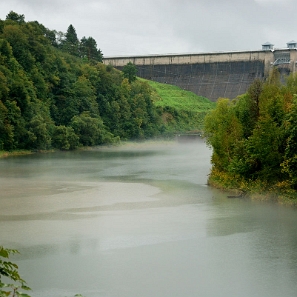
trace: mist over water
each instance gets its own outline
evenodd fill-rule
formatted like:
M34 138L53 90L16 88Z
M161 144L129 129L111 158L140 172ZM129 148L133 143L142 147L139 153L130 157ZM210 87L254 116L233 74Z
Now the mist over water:
M206 297L295 296L297 292L297 214L295 210L271 204L254 202L247 199L228 199L227 194L206 186L209 171L211 151L202 140L191 143L182 144L171 142L133 144L112 148L100 148L84 151L51 153L0 159L0 243L7 247L20 249L21 255L13 258L18 264L23 277L33 289L32 297L71 296L80 293L87 297L103 296L114 297L175 297L199 296Z

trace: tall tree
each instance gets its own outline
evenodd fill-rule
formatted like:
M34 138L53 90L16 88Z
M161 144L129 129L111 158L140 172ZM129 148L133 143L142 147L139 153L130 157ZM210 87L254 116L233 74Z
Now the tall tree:
M83 37L81 40L80 45L80 54L82 58L88 58L86 59L90 62L94 61L98 62L102 62L103 55L100 49L97 49L97 44L94 38L90 37L86 38L87 37Z
M259 116L259 105L260 97L263 87L263 83L260 79L256 79L249 88L247 93L250 105L250 116L251 118L254 122L257 121L257 120Z
M25 16L22 14L23 15L19 14L15 13L17 12L12 11L11 10L7 16L6 15L6 20L10 20L15 21L19 23L24 23L25 21Z
M233 168L238 158L238 152L243 134L242 126L235 113L234 106L230 100L225 98L220 98L217 103L216 109L210 112L205 118L205 136L207 137L207 141L213 148L212 163L214 167L222 171L228 171L230 168L230 163Z
M72 24L70 24L65 35L65 39L63 43L63 49L69 53L70 54L77 56L79 56L79 42L76 31Z
M78 43L78 39L76 31L72 24L70 24L67 30L65 37L66 37L66 41L72 43L72 44L76 44Z

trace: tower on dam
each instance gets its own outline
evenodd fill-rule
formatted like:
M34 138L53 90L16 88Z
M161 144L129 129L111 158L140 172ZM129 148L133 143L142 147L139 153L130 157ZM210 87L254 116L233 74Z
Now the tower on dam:
M133 63L137 68L137 76L154 81L176 85L183 89L188 90L214 101L221 97L234 98L239 95L245 93L252 82L257 78L263 79L268 76L273 67L277 67L283 76L296 72L297 52L297 42L291 41L287 43L287 47L282 49L274 49L272 44L268 42L262 45L262 50L252 51L226 52L209 53L187 54L177 54L138 56L116 57L104 58L103 62L108 65L109 64L120 70L129 62Z

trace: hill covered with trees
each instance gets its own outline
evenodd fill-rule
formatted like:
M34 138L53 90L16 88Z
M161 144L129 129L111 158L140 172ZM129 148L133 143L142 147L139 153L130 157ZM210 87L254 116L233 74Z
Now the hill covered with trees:
M173 133L175 129L189 129L186 125L179 125L181 118L176 108L170 109L155 103L159 98L154 101L155 93L148 83L138 79L133 74L133 66L129 65L126 75L102 63L103 54L92 37L84 37L79 39L73 26L69 26L66 33L48 29L36 21L26 22L24 16L11 11L4 20L0 20L0 150L9 150L22 149L37 150L55 148L67 150L76 148L80 146L89 146L116 142L122 139L143 139ZM201 127L201 120L197 125Z
M275 197L290 197L296 198L297 182L297 74L289 76L285 85L280 83L278 70L274 69L269 77L265 82L257 80L251 85L247 93L233 100L223 98L218 101L216 108L205 117L205 133L208 142L213 148L212 162L213 166L209 180L210 184L225 188L235 188L250 192L262 192L271 194Z
M52 147L63 149L72 149L82 145L94 145L113 142L119 139L127 139L151 137L158 134L161 124L160 119L150 97L150 89L148 85L139 81L129 82L122 74L111 67L102 65L102 54L92 37L83 37L79 42L73 25L69 26L65 34L47 29L37 22L25 22L24 16L10 11L5 20L0 20L0 149L8 150L17 149L47 149Z

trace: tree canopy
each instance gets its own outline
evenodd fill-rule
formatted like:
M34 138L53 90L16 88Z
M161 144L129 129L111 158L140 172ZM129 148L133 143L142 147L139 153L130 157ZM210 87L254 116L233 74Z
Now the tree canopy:
M74 25L69 25L66 32L60 32L49 29L36 21L26 22L24 15L11 11L7 16L6 20L0 20L0 150L13 150L18 149L41 150L55 148L66 150L73 149L85 145L97 145L117 142L121 140L137 140L161 136L172 136L176 132L191 130L201 126L206 112L212 107L207 103L207 109L198 97L191 98L191 104L203 108L198 110L187 110L189 96L183 93L181 102L177 105L170 100L164 100L157 94L162 87L151 86L147 82L136 77L136 66L129 62L122 72L102 63L103 55L94 38L85 36L80 39L77 35Z
M121 139L128 139L145 138L158 135L161 129L161 117L152 102L151 89L146 83L135 79L129 81L118 71L101 63L103 55L96 42L92 37L83 37L80 42L73 25L69 26L66 33L58 32L46 28L37 22L25 22L25 17L14 12L10 12L5 20L0 20L0 150L25 149L47 149L53 147L63 149L72 149L82 145L95 145L117 141Z
M124 66L122 72L123 70L123 74L125 78L127 78L130 83L136 80L136 75L137 71L136 67L133 63L129 62L128 64Z
M210 181L214 183L219 182L228 187L237 187L247 190L249 183L261 185L261 189L268 190L289 192L297 189L297 135L296 131L297 117L297 74L291 74L288 78L286 85L280 85L278 70L274 69L268 79L264 82L257 80L251 85L247 93L232 100L221 98L217 103L217 107L205 117L205 134L208 143L213 149L212 162L213 166Z

